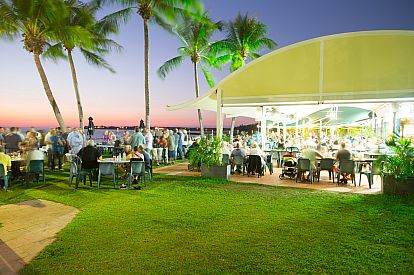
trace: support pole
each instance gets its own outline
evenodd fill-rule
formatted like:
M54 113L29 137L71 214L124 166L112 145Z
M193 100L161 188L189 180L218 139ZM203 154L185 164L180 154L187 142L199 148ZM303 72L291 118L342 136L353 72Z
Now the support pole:
M286 144L287 133L286 120L284 120L283 123L283 139Z
M230 143L233 143L234 133L235 121L235 117L232 117L231 121L230 136Z
M295 134L295 138L298 138L298 131L299 133L298 129L299 131L298 126L298 119L297 115L295 115L296 121Z
M221 89L217 89L216 91L217 101L217 109L216 128L216 132L217 138L221 139L222 137L223 127L222 108L222 91Z
M322 130L323 125L322 124L322 120L320 120L319 131L319 138L322 138L323 134L323 128Z
M262 108L261 126L261 138L262 148L264 151L267 138L266 133L267 133L266 116L266 108L264 105Z

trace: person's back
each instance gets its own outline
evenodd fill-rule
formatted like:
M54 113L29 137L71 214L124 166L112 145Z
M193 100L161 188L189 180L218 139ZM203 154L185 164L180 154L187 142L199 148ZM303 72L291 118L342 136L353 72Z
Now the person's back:
M242 156L243 158L246 157L246 154L243 148L236 147L236 148L232 150L231 154L232 158L234 156Z
M28 166L30 161L35 160L44 160L44 153L42 151L35 149L37 150L31 150L27 152L26 159L26 165Z
M20 145L23 140L19 134L18 135L14 127L11 128L11 133L5 136L4 141L6 144L7 153L11 153L16 152L19 150Z
M77 155L81 158L82 162L82 168L90 169L97 168L99 167L98 160L101 155L99 151L92 145L94 145L91 139L88 142L88 146L85 147L80 150Z
M4 169L4 172L7 173L7 170L11 169L11 157L4 153L4 151L3 147L0 147L0 165L3 165Z
M345 143L343 143L342 142L341 147L336 154L336 160L340 161L343 160L349 160L351 159L351 155L350 151L345 148Z

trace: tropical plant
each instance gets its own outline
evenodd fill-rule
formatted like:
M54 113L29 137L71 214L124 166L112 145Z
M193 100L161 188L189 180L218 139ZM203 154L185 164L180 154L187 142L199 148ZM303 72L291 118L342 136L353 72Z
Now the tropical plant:
M90 36L86 41L74 39L74 37L68 36L63 33L59 33L59 43L52 45L48 44L47 48L42 57L54 59L65 58L64 49L67 53L67 57L69 61L78 110L80 128L84 130L84 116L79 89L78 80L72 53L75 48L78 47L88 63L95 65L99 67L103 67L114 73L115 72L109 64L105 60L101 55L108 53L111 49L120 50L122 47L112 40L107 38L108 33L117 31L114 27L110 28L110 25L106 22L100 21L96 21L95 17L96 13L100 8L100 1L93 1L87 4L77 0L66 0L65 2L69 10L69 15L64 19L62 23L67 26L77 27L81 27L89 32Z
M188 10L193 9L199 9L201 6L199 0L106 0L106 2L118 3L122 5L124 8L105 17L104 20L112 25L119 26L120 22L126 23L135 10L143 20L144 34L144 85L146 121L146 127L150 129L150 104L149 73L149 39L148 24L153 23L157 24L167 30L170 30L171 23L180 15L188 14Z
M205 138L201 138L199 142L199 146L195 147L190 147L189 154L189 159L191 167L200 167L203 163L209 166L220 165L221 163L221 154L220 152L221 140L217 138L211 139Z
M267 29L266 25L260 22L255 17L248 17L248 14L244 15L239 14L234 21L230 21L223 25L226 36L224 40L218 41L212 44L212 50L215 55L220 55L220 59L223 61L231 62L230 71L232 72L244 66L247 59L255 59L261 56L258 52L259 52L265 48L272 49L278 45L272 39L264 37L267 33ZM233 116L231 123L230 138L232 139L234 131L235 119Z
M220 67L220 60L215 59L210 50L210 40L215 31L221 27L221 22L213 23L208 16L208 12L204 13L198 18L185 17L180 24L174 27L173 31L180 39L183 45L178 50L179 55L165 62L157 71L160 78L165 79L166 75L182 64L185 58L189 58L193 65L194 74L195 92L196 97L199 97L198 63L199 64L210 87L214 87L214 80L209 71L210 66ZM204 130L202 122L202 117L201 110L198 108L198 113L201 137L204 137Z
M275 48L278 45L272 39L264 37L267 33L267 29L266 25L260 22L255 17L248 17L248 14L243 16L239 14L234 21L227 22L224 26L224 29L226 36L224 40L218 41L212 45L212 49L216 52L222 54L222 58L231 61L230 69L232 72L245 65L246 59L255 59L260 57L259 51L263 50L264 48L271 49Z
M387 145L391 148L394 154L381 156L378 161L384 164L381 165L383 175L389 175L394 176L397 182L401 182L405 181L409 177L414 177L414 149L412 145L411 140L403 138L401 139L396 136L394 136L391 140L387 141Z
M62 25L62 21L69 15L69 11L63 0L0 0L0 36L13 39L22 34L24 49L33 54L35 64L42 81L46 95L50 103L60 127L65 130L65 123L52 92L45 72L39 57L43 54L46 43L57 41L57 37L64 35L77 41L80 40L87 41L89 36L88 32L82 28Z

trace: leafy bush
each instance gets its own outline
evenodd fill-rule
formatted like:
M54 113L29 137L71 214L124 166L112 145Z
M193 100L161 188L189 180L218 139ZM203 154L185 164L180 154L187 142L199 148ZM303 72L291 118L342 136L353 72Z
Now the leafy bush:
M387 141L387 145L394 151L395 155L387 155L383 156L378 160L384 162L382 169L382 175L393 175L398 182L404 181L409 177L414 177L414 149L412 146L410 139L400 139L395 138Z
M221 143L220 139L215 138L212 140L205 138L200 140L198 147L191 148L189 152L189 160L192 167L200 167L202 163L209 165L207 166L219 165L221 164L221 160L220 147Z

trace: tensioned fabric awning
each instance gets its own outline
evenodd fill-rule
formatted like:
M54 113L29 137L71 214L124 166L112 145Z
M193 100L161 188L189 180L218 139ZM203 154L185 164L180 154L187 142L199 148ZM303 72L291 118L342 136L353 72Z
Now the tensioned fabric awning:
M217 107L216 91L221 89L221 105L224 113L230 116L240 116L259 117L261 106L270 106L355 103L370 102L414 101L414 31L401 31L385 30L383 31L368 31L339 34L321 37L301 42L278 49L255 60L225 78L203 96L175 106L168 106L166 110L174 110L184 108L195 108L216 111Z

